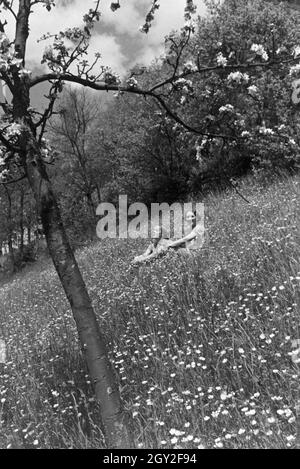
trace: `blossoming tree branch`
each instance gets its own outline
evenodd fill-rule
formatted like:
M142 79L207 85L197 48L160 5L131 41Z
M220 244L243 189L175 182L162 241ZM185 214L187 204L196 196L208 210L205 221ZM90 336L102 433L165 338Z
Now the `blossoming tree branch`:
M257 127L248 128L242 116L231 103L220 106L214 129L223 128L219 123L225 123L226 131L218 132L201 122L195 123L186 111L193 100L199 77L217 74L225 87L231 92L245 88L254 105L261 105L260 91L256 83L256 70L289 67L289 80L299 71L299 47L292 50L276 50L272 41L268 50L261 44L251 44L241 58L233 51L223 51L221 43L214 55L207 56L204 51L195 46L196 24L194 20L196 9L192 0L187 0L184 13L185 24L179 33L170 34L166 39L166 56L163 60L163 72L159 81L146 85L138 83L143 70L135 70L124 81L101 61L101 54L97 53L92 64L86 60L91 37L96 23L101 20L100 0L84 15L81 27L68 28L54 35L45 34L40 40L52 40L52 45L46 47L41 61L45 71L40 75L34 76L26 67L27 46L30 16L35 14L35 5L42 4L45 8L45 17L55 6L53 0L0 0L0 13L4 12L5 20L0 19L0 78L11 94L12 102L4 98L0 105L2 109L0 119L0 184L11 184L26 177L34 195L50 254L70 304L78 330L81 345L95 389L96 397L100 405L103 430L108 446L122 448L134 446L129 429L128 417L123 407L114 372L108 359L105 340L99 327L91 301L64 228L59 208L46 168L47 164L53 162L54 152L45 136L47 123L55 111L55 104L67 83L74 83L99 91L113 91L119 94L130 93L155 101L159 109L158 118L173 120L183 134L188 133L194 141L198 157L209 141L220 140L225 144L234 144L239 140L249 142L257 136L288 140L290 146L296 145L285 126L274 129L266 127L263 122ZM48 103L42 114L31 107L30 91L41 82L50 84ZM148 34L160 1L153 0L145 14L146 20L140 31ZM15 29L15 38L6 36L7 22L13 22ZM111 9L116 12L122 5L117 1L111 3ZM297 95L297 84L293 91Z

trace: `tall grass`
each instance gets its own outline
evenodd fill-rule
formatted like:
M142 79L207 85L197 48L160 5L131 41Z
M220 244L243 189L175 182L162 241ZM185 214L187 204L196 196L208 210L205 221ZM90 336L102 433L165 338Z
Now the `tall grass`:
M267 188L248 180L242 189L252 203L248 205L233 192L223 195L212 195L206 199L206 242L198 257L191 260L172 253L140 268L131 268L129 262L146 244L142 241L102 241L78 253L78 259L90 292L118 377L121 393L127 410L132 416L132 427L137 447L147 448L291 448L296 446L296 405L298 401L299 373L294 341L299 339L299 285L300 279L299 256L299 177L275 182ZM0 288L0 337L7 342L8 362L0 368L0 448L82 448L103 447L103 437L98 426L99 412L78 344L76 330L71 313L53 267L38 267Z

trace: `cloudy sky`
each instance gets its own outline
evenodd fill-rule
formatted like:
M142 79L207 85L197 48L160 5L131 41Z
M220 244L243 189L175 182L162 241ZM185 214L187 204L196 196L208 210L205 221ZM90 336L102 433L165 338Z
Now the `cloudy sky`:
M180 28L184 23L183 13L184 15L185 0L160 0L160 9L156 11L155 19L148 34L144 34L139 31L139 27L144 24L144 20L152 0L120 0L121 8L113 13L110 8L111 0L101 0L101 19L94 31L90 46L90 61L96 52L100 52L102 56L102 63L109 66L120 75L124 74L130 67L137 63L148 65L156 57L164 52L164 38L171 30ZM68 27L81 26L83 14L95 5L94 0L57 0L57 6L49 12L40 5L34 6L34 12L31 16L30 27L30 37L28 43L26 67L38 73L41 64L41 58L46 45L46 41L38 42L39 38L46 33L55 33ZM193 0L198 8L197 13L201 15L205 14L204 0ZM14 35L14 26L10 18L7 33L10 38Z

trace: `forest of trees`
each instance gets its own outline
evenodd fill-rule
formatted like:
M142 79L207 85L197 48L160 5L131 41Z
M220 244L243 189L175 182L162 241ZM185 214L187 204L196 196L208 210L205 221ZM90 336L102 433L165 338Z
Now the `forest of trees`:
M127 194L130 201L154 202L184 200L188 197L203 195L206 191L225 188L234 185L237 179L250 171L259 171L263 174L284 170L295 171L299 166L299 149L298 108L291 104L292 82L297 76L297 68L292 74L289 56L299 45L299 17L291 10L273 2L251 1L243 3L228 0L221 8L208 1L209 15L205 18L197 18L196 33L184 44L179 33L173 31L166 39L165 54L148 67L136 65L127 75L127 82L133 87L137 84L143 88L160 76L162 82L179 60L182 73L200 65L209 67L217 56L217 65L231 63L233 72L228 78L228 71L218 68L210 73L182 78L169 85L169 104L188 125L184 127L173 120L154 100L120 92L110 93L105 101L96 93L84 88L67 86L57 102L55 114L47 125L47 136L53 148L49 169L60 203L67 229L75 246L95 236L96 208L100 201L115 202L121 193ZM8 186L0 186L0 195L2 218L0 241L12 261L13 245L22 253L17 258L23 258L24 238L30 243L39 224L32 197L24 180L12 189ZM259 59L263 62L269 59L278 60L279 64L271 68L262 66L251 69L251 64ZM251 73L234 72L235 64L248 63Z
M125 193L133 201L152 202L182 200L189 196L199 196L209 190L226 188L234 180L250 171L273 172L282 170L295 171L299 164L298 108L291 105L292 80L296 77L290 71L288 54L297 48L299 41L298 19L293 12L274 6L257 9L258 3L251 1L248 5L229 2L220 10L211 4L211 17L198 19L197 32L184 48L177 33L172 33L166 40L166 55L147 68L137 66L128 73L128 80L137 80L140 86L147 86L155 75L164 79L174 65L174 58L180 56L182 71L195 67L196 62L207 65L217 56L218 63L225 64L229 57L235 63L246 62L250 65L265 53L266 57L283 62L272 69L262 67L251 70L251 77L246 73L232 72L230 80L225 78L228 73L218 69L213 73L191 76L188 80L180 79L172 85L170 96L172 109L178 109L184 121L191 127L191 131L175 122L151 98L142 99L138 96L118 93L102 106L101 99L86 90L67 89L59 104L59 117L55 118L49 133L54 132L53 143L59 149L64 148L57 160L59 169L66 173L69 189L67 193L59 181L59 177L55 178L58 193L63 189L60 199L63 205L68 227L73 228L73 237L89 235L95 225L95 206L102 200L114 203L120 193ZM248 56L251 44L260 45L257 51Z

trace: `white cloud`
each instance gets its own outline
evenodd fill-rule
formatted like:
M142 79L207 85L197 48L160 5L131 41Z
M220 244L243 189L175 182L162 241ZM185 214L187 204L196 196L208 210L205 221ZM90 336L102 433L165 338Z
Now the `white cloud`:
M93 33L90 45L88 59L93 62L95 52L100 52L102 56L101 63L108 66L121 75L125 73L127 69L137 63L148 65L164 52L164 37L173 29L180 29L185 21L183 17L186 0L160 0L160 8L156 12L152 27L147 35L140 32L139 27L144 23L145 17L153 0L120 0L121 8L113 13L110 8L111 0L102 0L101 5L102 16ZM41 66L41 60L45 46L52 41L37 42L43 34L48 33L54 34L68 27L82 26L82 16L95 5L94 0L57 0L57 6L49 12L39 4L33 7L34 11L30 18L30 33L27 46L27 67L38 73ZM9 16L7 33L10 38L14 37L14 23ZM193 0L198 7L197 14L203 14L205 9L203 0Z
M132 50L128 51L128 55L130 66L137 62L147 65L151 63L154 58L162 54L164 50L164 37L174 29L178 30L184 25L184 9L186 4L186 0L161 0L160 7L155 13L155 17L150 30L148 34L143 34L139 32L139 27L144 24L146 15L151 4L151 0L127 0L120 3L122 8L113 13L108 9L103 9L103 19L104 24L113 27L117 34L121 32L134 37L135 42L131 45L137 49L137 54ZM197 14L201 15L205 14L204 0L193 0L197 8ZM122 52L126 55L126 51Z
M100 22L96 27L91 42L89 59L92 60L95 52L101 52L103 59L103 63L111 67L120 73L124 73L126 67L130 66L137 62L147 65L164 51L164 37L173 29L179 29L184 23L183 17L186 0L161 0L159 9L156 13L151 29L147 35L140 33L139 28L144 22L146 14L153 0L120 0L121 8L113 13L110 8L111 0L102 0L101 5L102 16ZM40 5L36 5L30 20L30 34L28 42L27 57L31 66L40 64L42 55L47 42L36 43L38 39L45 33L49 32L53 34L68 27L82 26L82 18L89 8L93 7L95 3L93 0L59 0L57 6L49 12ZM203 0L193 0L198 7L197 13L202 15L205 10ZM9 37L13 37L14 31L14 25L10 19Z
M164 37L173 30L179 30L184 24L184 11L186 0L165 0L161 2L160 8L156 13L155 19L149 32L141 43L142 49L135 61L147 65L157 57L164 53ZM205 13L205 8L203 0L195 0L194 2L197 7L197 14L202 15Z
M121 8L114 12L110 9L111 0L107 0L103 5L102 12L102 20L104 24L112 27L117 33L122 34L126 34L130 36L135 36L139 33L138 29L143 22L144 17L139 11L136 0L128 0L121 2ZM140 4L144 2L140 0Z
M89 1L85 2L78 0L72 2L68 2L65 6L58 5L49 12L45 8L40 5L35 5L33 13L30 18L30 33L27 45L27 62L33 67L40 64L46 44L51 44L52 40L38 42L42 35L46 33L54 34L69 27L81 26L83 23L82 18L89 8L94 6L94 1ZM100 52L102 56L104 64L123 72L126 59L122 52L116 36L107 33L101 34L97 32L92 37L90 45L88 59L93 62L95 52ZM14 33L14 24L9 17L8 26L6 31L9 37L13 39Z

